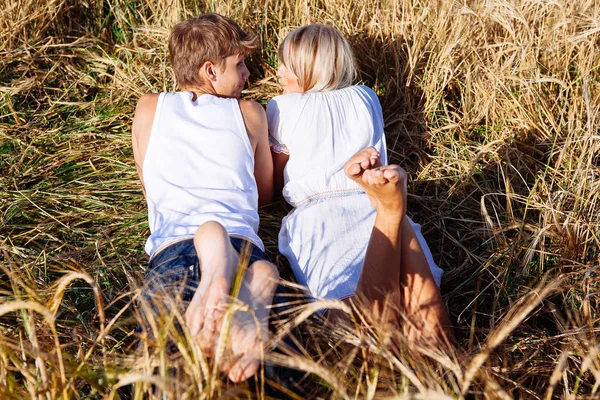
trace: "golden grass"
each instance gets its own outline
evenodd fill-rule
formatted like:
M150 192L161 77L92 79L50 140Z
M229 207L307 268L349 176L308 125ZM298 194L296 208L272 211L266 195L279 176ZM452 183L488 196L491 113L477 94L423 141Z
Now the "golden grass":
M391 332L377 326L368 332L354 327L322 326L318 320L304 319L320 306L296 305L279 332L303 323L302 354L270 353L266 358L310 372L316 396L340 398L593 398L600 387L599 303L600 239L600 7L594 0L402 1L230 1L197 3L180 0L1 1L0 23L0 309L0 398L159 398L265 397L263 390L223 383L207 358L183 335L175 336L180 357L169 357L165 340L175 334L165 324L164 337L137 342L134 330L142 310L133 310L146 260L142 248L148 233L143 200L133 165L129 134L135 102L144 92L173 90L172 73L166 61L166 41L170 27L180 19L206 11L223 12L259 34L264 48L249 62L253 76L244 96L264 103L278 91L275 75L277 44L291 28L312 22L332 23L352 40L363 82L375 88L382 101L391 160L402 164L411 176L409 212L421 223L436 260L446 271L443 290L456 330L460 350L443 352L407 347L393 352L389 345ZM282 202L262 211L261 233L269 250L275 254L278 223L288 208Z

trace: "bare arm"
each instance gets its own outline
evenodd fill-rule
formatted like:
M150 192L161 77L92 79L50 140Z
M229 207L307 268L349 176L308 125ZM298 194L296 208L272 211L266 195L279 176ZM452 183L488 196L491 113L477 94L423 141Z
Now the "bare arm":
M132 126L132 143L135 165L141 183L144 196L146 195L143 177L143 165L153 122L159 95L157 94L146 94L140 98L137 104Z
M289 155L284 153L280 153L272 152L272 155L274 167L274 175L273 179L274 187L274 197L277 198L281 196L284 185L284 169L289 159Z
M268 135L267 120L265 112L261 105L252 101L240 100L240 108L245 121L246 127L254 152L255 161L254 174L258 189L259 199L259 206L270 204L273 200L273 161L270 150L268 140Z

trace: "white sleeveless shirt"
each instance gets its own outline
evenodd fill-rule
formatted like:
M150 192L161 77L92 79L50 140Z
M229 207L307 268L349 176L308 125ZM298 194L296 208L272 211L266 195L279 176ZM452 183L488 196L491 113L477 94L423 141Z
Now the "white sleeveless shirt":
M159 249L175 241L193 237L199 226L208 221L218 221L230 235L242 237L252 242L264 251L264 247L257 233L259 221L258 212L258 191L254 175L254 155L237 99L221 98L207 94L200 96L194 101L192 92L160 93L143 166L143 176L148 207L148 218L151 234L144 249L151 257Z

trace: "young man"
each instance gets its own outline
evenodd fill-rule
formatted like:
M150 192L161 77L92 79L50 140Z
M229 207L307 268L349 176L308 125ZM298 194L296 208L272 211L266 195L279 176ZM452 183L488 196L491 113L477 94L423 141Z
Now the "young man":
M229 331L230 359L221 365L233 382L243 381L256 373L267 329L268 309L278 282L278 271L266 258L263 245L257 234L258 224L257 205L271 203L273 168L268 141L266 114L258 103L239 99L249 72L243 60L259 46L256 36L245 32L232 20L216 14L208 14L179 23L173 28L169 41L170 59L180 92L144 95L138 102L133 123L132 138L135 163L148 205L148 217L151 234L145 246L150 259L142 296L163 312L168 311L179 294L181 311L185 310L185 321L188 331L208 355L214 349L240 259L240 250L249 243L253 249L238 298L250 307L260 323L259 334L251 313L236 311Z

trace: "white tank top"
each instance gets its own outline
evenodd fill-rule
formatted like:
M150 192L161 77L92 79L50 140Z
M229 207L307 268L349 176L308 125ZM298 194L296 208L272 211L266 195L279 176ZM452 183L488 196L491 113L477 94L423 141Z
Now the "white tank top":
M264 251L264 246L257 234L259 219L257 211L258 201L258 192L254 174L254 156L237 99L221 98L207 94L200 96L194 102L192 92L160 93L143 167L143 176L148 207L148 218L151 234L144 249L151 257L157 250L174 241L192 237L200 225L208 221L216 221L223 225L229 234L248 239Z

